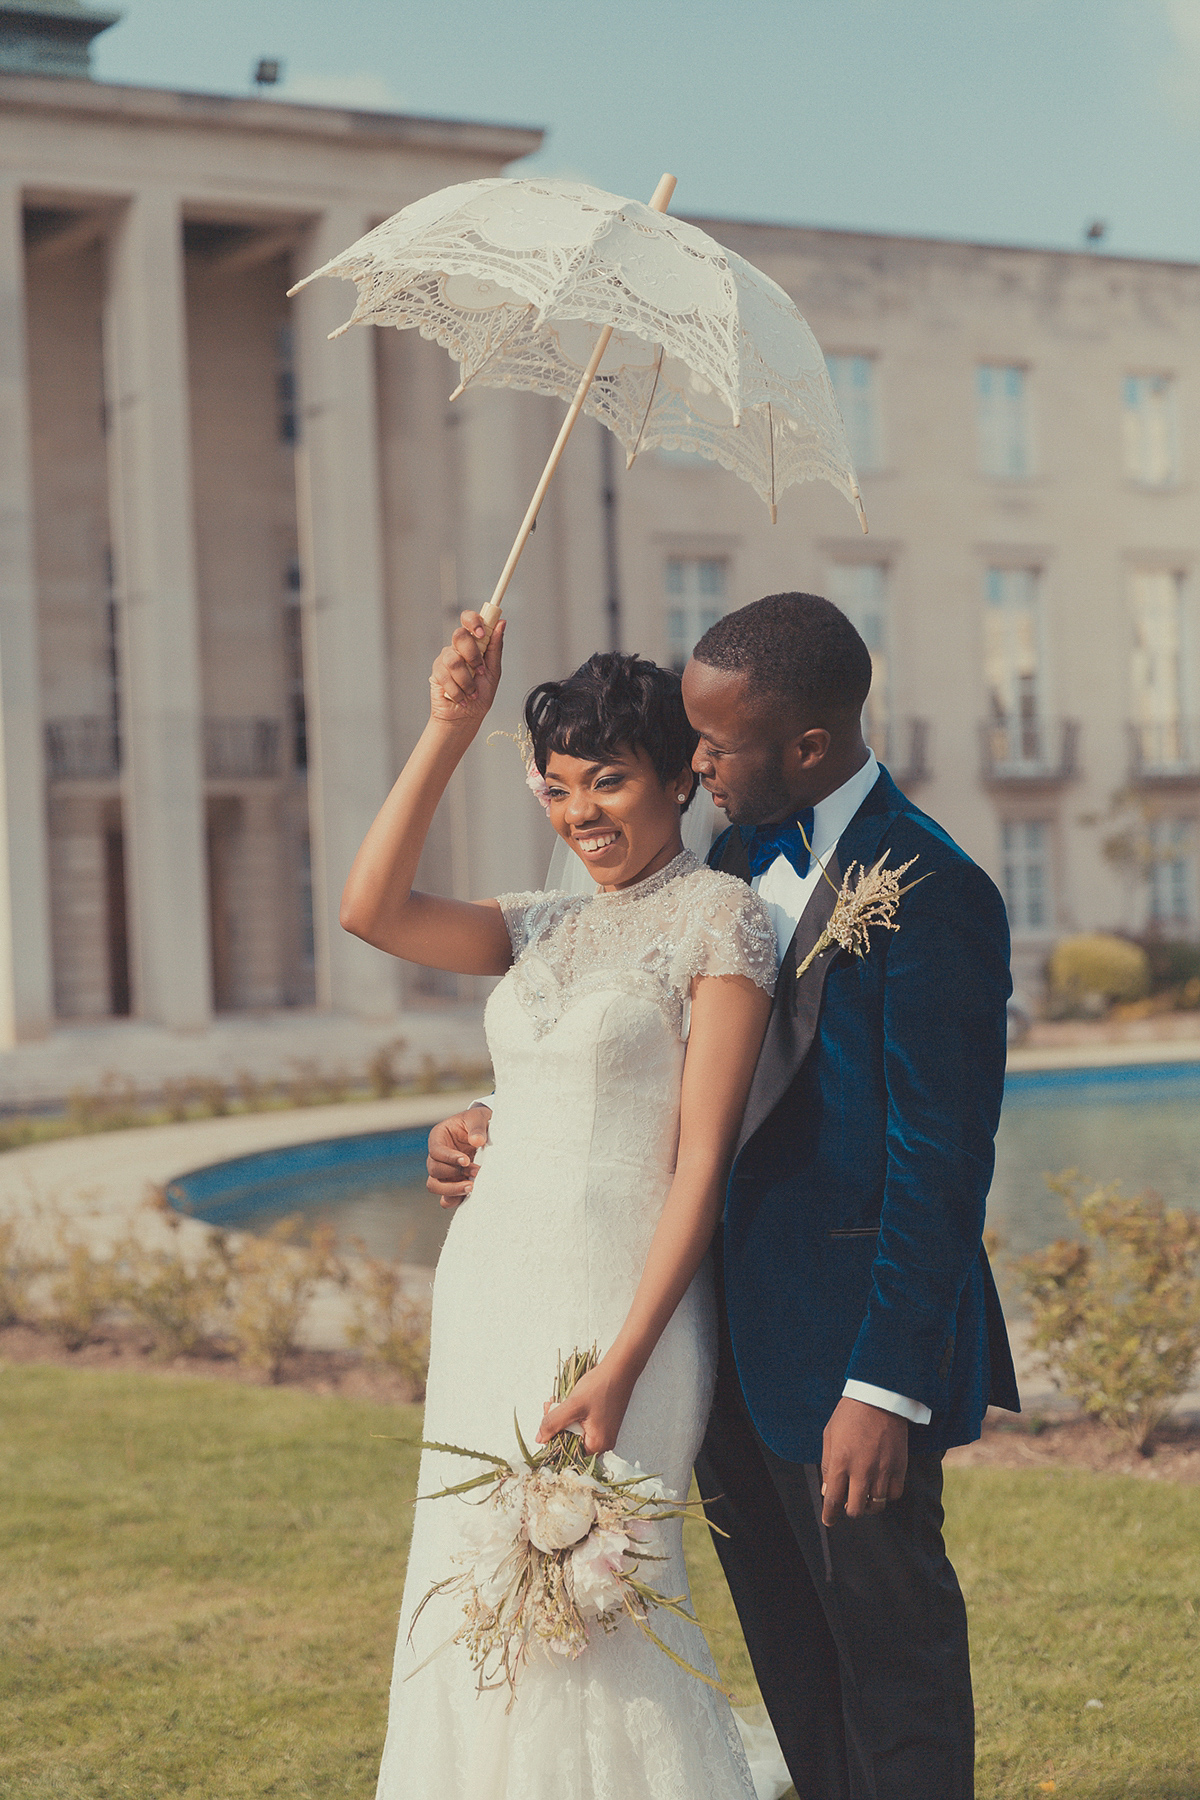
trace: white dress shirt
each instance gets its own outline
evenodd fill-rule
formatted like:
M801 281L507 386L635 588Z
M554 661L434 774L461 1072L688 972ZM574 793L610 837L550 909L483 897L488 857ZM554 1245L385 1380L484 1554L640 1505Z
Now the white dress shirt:
M807 874L801 878L783 854L750 883L764 903L776 932L780 963L784 958L805 907L823 876L818 863L826 862L878 778L879 765L873 752L869 752L866 762L849 780L815 806L811 837L813 856ZM865 1382L846 1380L843 1395L904 1417L917 1424L927 1424L932 1416L929 1406Z

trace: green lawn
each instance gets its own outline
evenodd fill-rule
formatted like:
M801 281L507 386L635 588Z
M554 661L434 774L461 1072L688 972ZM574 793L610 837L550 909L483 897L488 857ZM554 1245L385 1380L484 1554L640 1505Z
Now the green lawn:
M371 1434L418 1429L417 1411L224 1383L25 1366L0 1368L0 1790L7 1800L203 1800L371 1798L385 1718L387 1682L406 1542L414 1455ZM980 1730L980 1800L1048 1792L1094 1799L1195 1800L1200 1791L1198 1682L1200 1494L1126 1478L975 1470L949 1473L953 1549L971 1604ZM696 1595L719 1660L743 1701L756 1699L734 1618L702 1530L691 1542Z

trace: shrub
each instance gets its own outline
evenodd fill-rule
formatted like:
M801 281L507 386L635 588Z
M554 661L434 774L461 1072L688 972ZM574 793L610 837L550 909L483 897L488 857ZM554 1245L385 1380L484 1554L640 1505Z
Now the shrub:
M424 1397L429 1355L429 1302L416 1300L407 1289L403 1265L367 1257L360 1242L355 1242L360 1258L347 1273L354 1301L354 1320L347 1334L349 1343L362 1351L366 1360L385 1365L401 1374L411 1386L414 1401Z
M15 1220L0 1221L0 1327L22 1322L29 1317L30 1305L28 1289L30 1281L44 1269L44 1265L31 1255L26 1248L20 1225Z
M341 1273L334 1254L334 1231L327 1223L308 1228L294 1215L278 1221L262 1235L245 1234L233 1248L223 1242L217 1248L228 1264L233 1331L237 1340L239 1360L248 1366L265 1369L273 1383L278 1381L287 1355L296 1348L297 1332L319 1280Z
M135 1084L127 1078L110 1073L104 1075L96 1090L75 1089L68 1097L68 1119L73 1129L82 1134L112 1129L123 1129L143 1122L143 1111L139 1104Z
M121 1305L153 1334L156 1354L164 1358L194 1354L217 1327L226 1304L231 1272L221 1234L213 1231L200 1255L188 1258L179 1239L165 1246L151 1247L132 1234L118 1248L116 1258L121 1272L116 1278L116 1294ZM167 1220L177 1233L180 1221L167 1204L161 1189L151 1188L147 1203Z
M1117 1184L1078 1195L1074 1170L1048 1180L1082 1228L1083 1241L1061 1240L1015 1265L1033 1312L1032 1345L1039 1350L1055 1384L1091 1416L1122 1431L1143 1454L1175 1399L1187 1391L1200 1348L1200 1215L1166 1207L1158 1196L1123 1197Z
M39 1309L40 1318L54 1333L69 1351L81 1349L93 1334L101 1317L117 1303L119 1294L115 1263L111 1258L99 1256L88 1244L70 1239L66 1227L59 1227L58 1236L61 1259L53 1268L47 1296L48 1303Z
M373 1096L382 1099L390 1098L401 1085L403 1078L398 1062L407 1047L406 1040L398 1037L378 1047L367 1063L367 1081Z
M1200 980L1200 945L1176 940L1147 939L1144 944L1149 964L1152 991L1156 992L1184 986L1193 981Z
M293 1072L285 1087L286 1095L291 1104L297 1107L305 1107L317 1104L322 1095L322 1082L318 1063L313 1059L291 1058L290 1062Z
M270 1104L274 1091L273 1083L258 1078L251 1072L243 1069L236 1072L235 1085L238 1098L246 1111L255 1112L263 1110Z
M1131 1002L1142 998L1150 988L1150 967L1146 951L1138 944L1112 935L1096 933L1062 939L1051 953L1047 969L1052 1000L1060 1006L1085 1007L1096 1002Z

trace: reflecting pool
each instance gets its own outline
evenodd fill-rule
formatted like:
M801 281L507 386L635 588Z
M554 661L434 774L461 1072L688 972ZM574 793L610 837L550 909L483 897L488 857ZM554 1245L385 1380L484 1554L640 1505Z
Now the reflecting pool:
M989 1223L1002 1234L1007 1249L1020 1253L1074 1232L1059 1198L1047 1189L1044 1175L1076 1167L1082 1180L1107 1183L1119 1180L1127 1194L1152 1189L1173 1206L1200 1207L1200 1062L1173 1063L1009 1074L997 1144L996 1172L989 1201Z
M1059 1198L1047 1189L1044 1175L1075 1167L1084 1181L1120 1182L1129 1194L1151 1187L1172 1205L1200 1205L1200 1062L1010 1073L997 1143L996 1173L989 1202L989 1224L1001 1234L1006 1252L1018 1254L1038 1247L1073 1229ZM433 1266L451 1217L425 1189L426 1130L369 1133L256 1154L191 1172L171 1183L167 1194L175 1207L214 1225L260 1228L296 1211L331 1220L344 1247L359 1239L371 1255Z

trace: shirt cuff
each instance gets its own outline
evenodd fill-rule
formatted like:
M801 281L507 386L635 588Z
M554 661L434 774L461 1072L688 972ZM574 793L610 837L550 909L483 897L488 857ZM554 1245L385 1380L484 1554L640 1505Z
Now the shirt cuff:
M918 1425L927 1425L931 1419L931 1410L927 1405L870 1384L851 1379L846 1381L843 1390L843 1397L848 1397L898 1415Z

